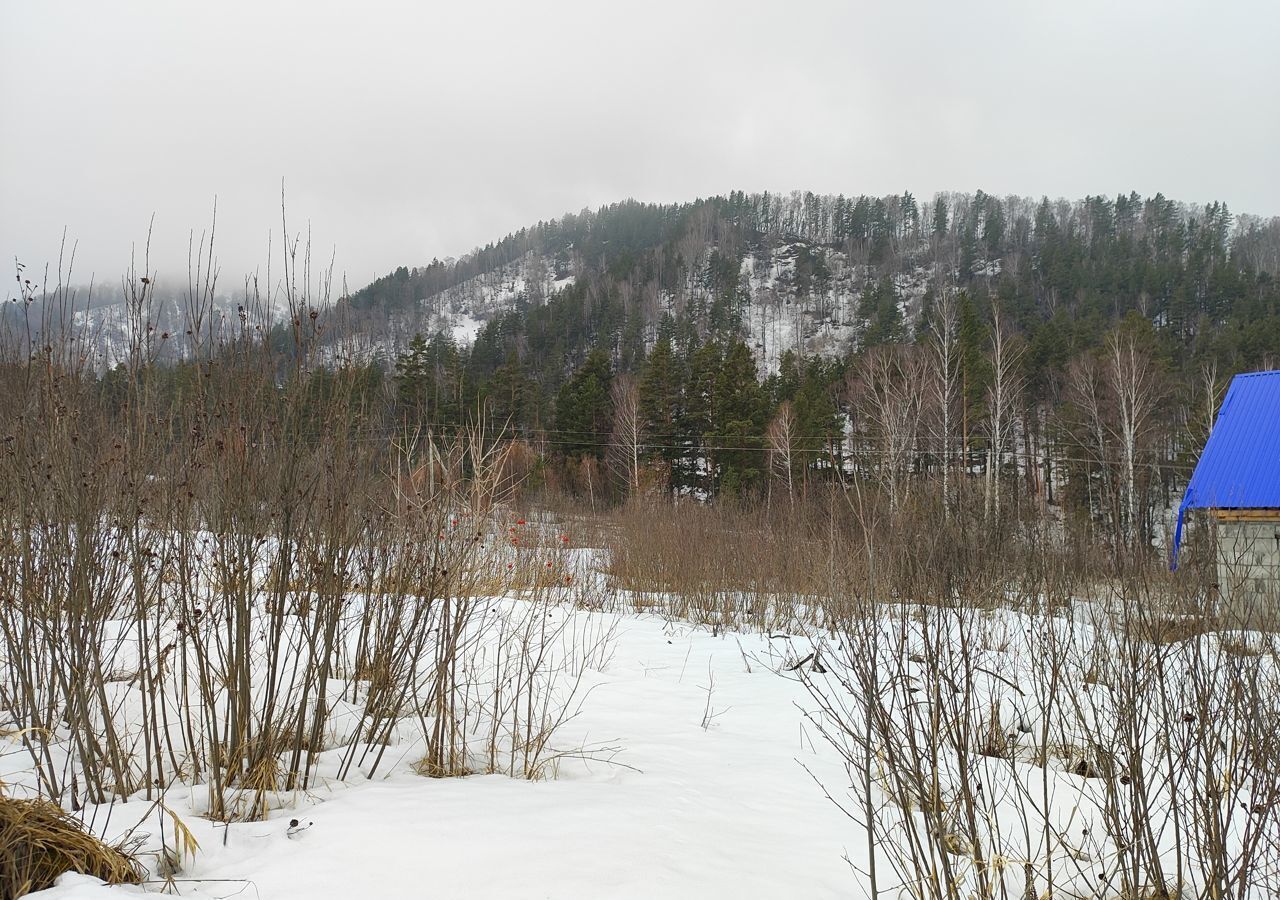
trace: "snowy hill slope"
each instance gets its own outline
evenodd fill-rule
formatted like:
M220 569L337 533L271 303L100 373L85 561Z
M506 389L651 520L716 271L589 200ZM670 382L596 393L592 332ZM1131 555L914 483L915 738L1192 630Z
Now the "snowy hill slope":
M739 318L742 337L754 351L762 374L777 373L781 356L790 349L800 356L837 357L855 347L860 333L857 310L864 290L876 280L871 266L852 263L845 253L794 237L741 253L735 311ZM411 308L390 313L383 333L370 330L358 358L388 360L404 350L415 333L448 335L461 346L473 344L481 328L505 313L541 305L573 286L583 275L581 264L557 271L555 256L529 252L517 261L473 277L453 287L417 299ZM674 317L715 301L715 291L708 285L710 260L720 249L709 244L697 255L675 289L637 286L637 314L642 316L647 347L652 347L659 319L666 313ZM914 322L921 311L931 272L921 264L907 273L891 275L904 321ZM802 254L819 255L830 270L830 282L818 287L797 276L797 256Z

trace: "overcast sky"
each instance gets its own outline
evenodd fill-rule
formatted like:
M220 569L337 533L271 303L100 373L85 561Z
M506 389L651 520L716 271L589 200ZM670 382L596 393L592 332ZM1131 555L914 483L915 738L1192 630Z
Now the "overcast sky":
M1280 213L1280 6L1274 2L1080 2L679 2L358 3L0 2L0 254L37 268L56 256L63 229L78 244L77 281L117 279L154 213L153 260L164 274L185 278L188 235L207 227L216 195L223 285L265 262L270 232L279 244L281 178L286 181L290 232L311 227L314 248L355 288L392 268L458 254L539 220L625 198L674 202L736 189L863 193L956 190L1057 197L1136 190L1196 202L1224 199L1235 212Z

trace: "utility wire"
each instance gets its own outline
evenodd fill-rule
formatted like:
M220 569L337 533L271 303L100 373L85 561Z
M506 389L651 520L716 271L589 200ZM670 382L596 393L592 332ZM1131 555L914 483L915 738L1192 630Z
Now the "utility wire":
M587 444L606 448L631 449L633 442L612 441L612 432L586 431L555 429L539 429L527 435L493 429L481 429L484 436L492 440L525 440L542 445L580 447ZM986 450L970 450L966 453L963 447L955 447L944 453L937 449L930 449L927 443L898 452L862 447L841 447L840 456L880 459L894 455L911 458L927 455L958 460L971 459L975 462L986 456ZM763 437L759 445L737 445L694 442L683 444L663 444L641 441L633 444L644 451L660 450L726 452L775 451ZM392 442L403 435L390 429L368 429L347 434L347 439L363 442ZM1147 463L1159 468L1189 471L1194 469L1194 465L1159 459L1156 451L1146 451ZM422 433L444 432L456 434L474 431L476 427L456 424L441 424L424 428ZM1094 458L1050 454L1050 463L1074 463L1102 465L1108 463ZM815 454L825 452L826 448L791 447L792 452L798 454ZM826 442L836 437L823 436L791 438L793 442ZM318 436L302 440L312 445L323 443L325 438ZM569 435L584 438L579 440L546 437L546 435ZM1007 456L1017 458L1026 458L1019 450L1013 450ZM1037 465L1043 461L1043 456L1033 455Z

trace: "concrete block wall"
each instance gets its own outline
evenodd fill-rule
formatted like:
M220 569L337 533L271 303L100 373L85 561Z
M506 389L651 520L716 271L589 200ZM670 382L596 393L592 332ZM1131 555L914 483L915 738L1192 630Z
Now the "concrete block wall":
M1257 622L1255 627L1265 627L1264 622L1280 622L1280 510L1275 518L1234 520L1219 517L1217 524L1217 563L1219 596L1234 617L1239 617L1247 623Z

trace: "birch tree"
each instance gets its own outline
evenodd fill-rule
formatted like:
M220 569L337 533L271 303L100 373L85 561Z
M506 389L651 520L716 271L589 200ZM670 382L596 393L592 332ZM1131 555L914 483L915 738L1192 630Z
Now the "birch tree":
M997 305L993 304L991 339L991 356L992 376L987 393L987 421L988 457L986 469L986 494L984 510L987 520L998 526L1001 514L1001 486L1000 471L1007 448L1012 444L1015 432L1017 404L1022 390L1022 379L1019 369L1023 348L1004 322Z
M1095 356L1089 354L1074 360L1067 372L1067 391L1078 441L1100 473L1100 499L1109 502L1115 501L1112 483L1112 460L1105 421L1107 417L1106 385ZM1095 507L1093 481L1091 477L1088 481L1088 491L1090 512ZM1113 509L1113 524L1118 515Z
M1099 357L1088 355L1074 361L1068 372L1068 394L1077 417L1077 425L1084 438L1081 442L1099 468L1101 501L1109 511L1112 535L1117 545L1130 546L1140 533L1139 462L1144 451L1148 450L1161 393L1157 366L1130 329L1125 328L1108 335Z
M777 413L769 425L766 434L772 469L785 483L789 500L793 507L795 502L794 479L797 446L796 421L793 404L789 399L781 403Z
M1115 331L1108 337L1104 349L1107 381L1114 398L1113 432L1118 446L1125 516L1120 528L1126 543L1131 544L1139 531L1137 469L1140 446L1149 434L1158 399L1158 385L1156 368L1149 354L1138 346L1130 330Z
M609 467L619 479L625 482L629 495L639 491L644 439L644 430L639 389L635 379L629 375L621 374L614 377L610 388L613 411L613 424L609 449L607 456Z
M954 428L953 413L959 389L958 320L953 296L944 292L935 307L933 323L931 397L933 408L934 437L941 459L944 516L949 518L951 510L950 476L952 464L952 452L951 441ZM945 204L942 213L945 219Z
M1214 426L1218 408L1222 395L1222 391L1217 362L1212 360L1201 363L1201 387L1203 407L1203 434L1205 441L1211 433Z
M857 370L859 382L858 405L863 416L871 427L878 447L879 467L889 493L891 507L897 510L905 500L909 490L906 481L917 441L924 399L925 374L921 356L914 347L902 345L883 345L871 349L863 357Z

